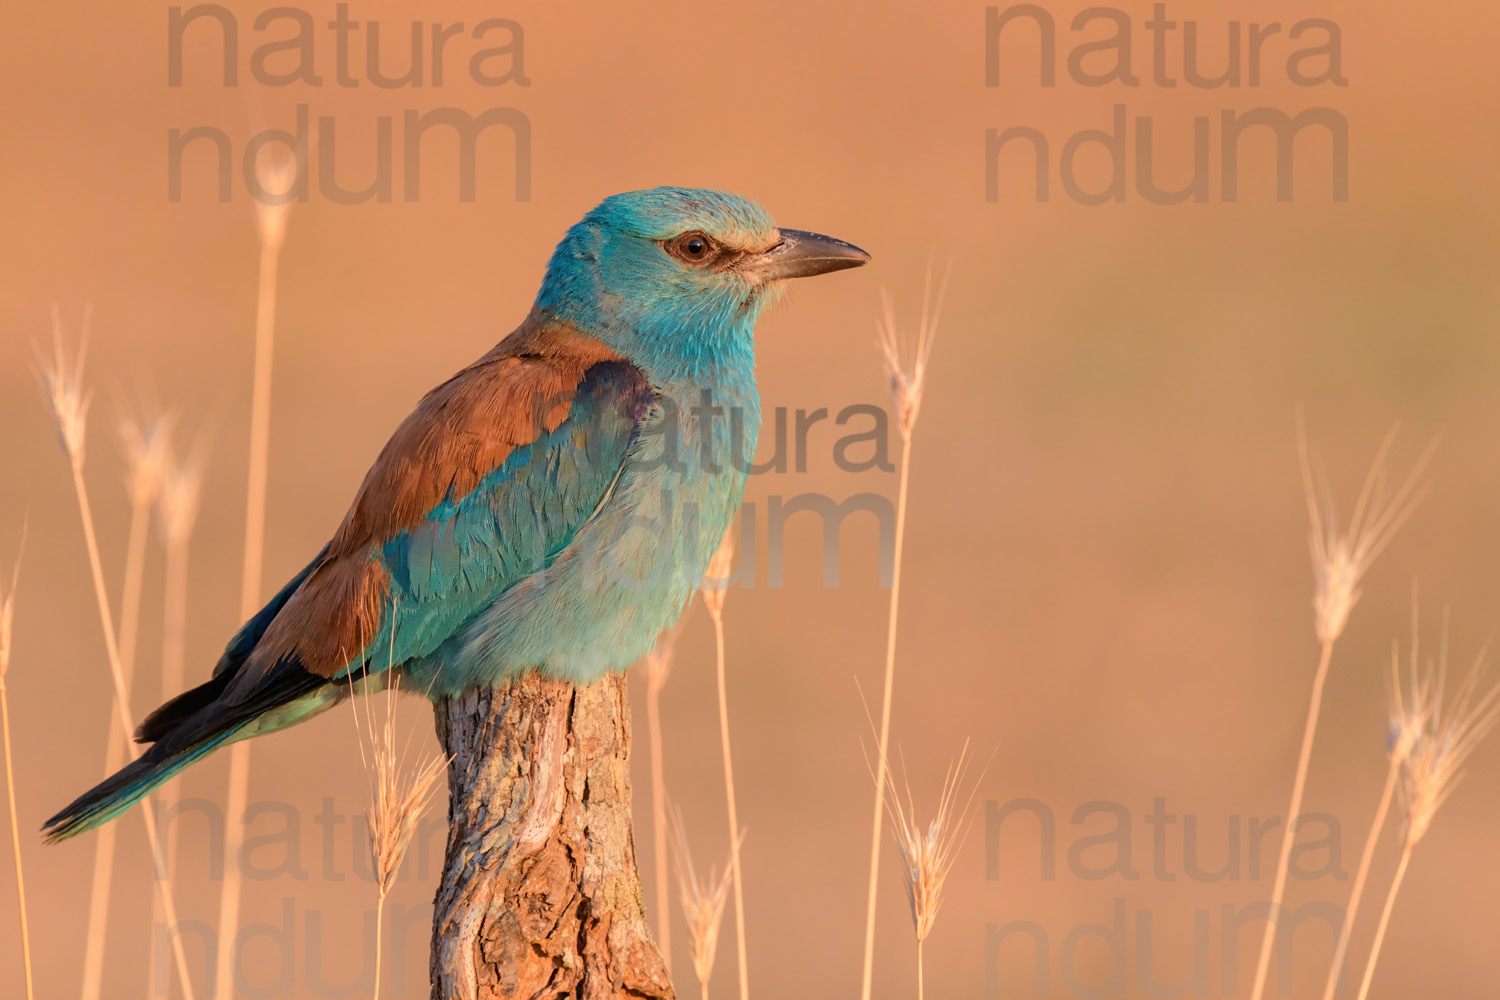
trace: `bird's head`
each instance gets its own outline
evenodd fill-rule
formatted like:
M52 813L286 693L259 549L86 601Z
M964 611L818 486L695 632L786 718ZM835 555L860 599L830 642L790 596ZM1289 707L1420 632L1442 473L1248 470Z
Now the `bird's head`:
M653 378L692 374L706 365L753 358L752 328L757 317L787 280L863 265L870 256L850 243L813 233L778 228L764 208L745 198L712 190L662 187L610 196L568 231L550 261L537 305L597 337L643 367Z

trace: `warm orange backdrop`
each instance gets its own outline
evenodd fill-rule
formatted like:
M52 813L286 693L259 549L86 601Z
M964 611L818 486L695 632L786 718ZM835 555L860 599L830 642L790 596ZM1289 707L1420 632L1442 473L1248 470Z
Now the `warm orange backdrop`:
M1069 996L1057 963L1063 937L1127 900L1133 956L1140 909L1155 915L1155 973L1170 983L1186 977L1194 911L1211 921L1212 996L1221 992L1220 907L1266 897L1266 885L1153 877L1151 803L1198 816L1203 865L1221 865L1229 819L1282 812L1316 652L1294 443L1298 403L1347 500L1381 436L1400 420L1399 463L1441 432L1428 501L1375 569L1336 658L1306 806L1343 818L1343 869L1353 869L1384 770L1384 664L1391 640L1407 638L1411 580L1421 578L1428 635L1451 606L1455 655L1463 661L1500 622L1497 293L1495 7L1466 1L1431 8L1325 1L1169 5L1170 16L1200 21L1207 69L1221 65L1226 21L1332 19L1341 26L1346 87L1290 85L1270 44L1262 87L1214 91L1073 84L1043 90L1015 34L999 88L984 87L983 3L459 4L355 3L351 17L382 22L390 65L403 65L405 22L508 16L524 25L527 87L477 88L454 59L442 88L333 87L331 35L318 31L320 88L258 86L247 75L256 5L240 4L241 87L220 87L212 41L189 42L184 87L168 89L165 4L11 4L0 65L6 140L0 171L5 266L0 269L0 560L8 562L30 512L10 694L40 996L66 997L77 989L93 842L44 849L29 831L99 774L110 689L70 487L32 372L56 302L71 332L92 303L90 481L116 593L126 524L114 423L124 404L149 396L213 430L212 467L194 547L189 676L203 677L236 622L256 264L252 210L239 180L231 204L214 203L204 154L189 156L182 203L166 200L166 130L214 124L242 147L253 122L286 126L299 102L338 121L344 185L368 183L374 118L408 109L518 107L533 125L533 198L516 204L503 135L484 138L476 203L457 202L451 151L434 142L420 203L395 202L344 208L317 197L293 209L282 271L270 471L268 590L323 543L379 445L423 390L480 353L521 318L559 233L605 194L666 182L729 188L759 197L780 221L857 241L876 257L866 270L806 283L759 328L766 408L884 403L872 329L881 285L913 321L927 260L952 261L952 284L915 453L895 727L924 803L965 735L996 753L982 796L1043 799L1058 816L1059 879L1042 882L1027 820L1005 827L999 881L985 881L981 822L958 860L927 958L932 997L985 996L985 924L1032 919L1050 934L1052 996ZM851 995L858 989L870 792L860 691L878 693L886 595L874 582L874 530L854 519L845 530L842 587L822 589L817 524L804 515L789 532L787 587L733 592L728 607L731 693L746 854L751 981L758 997ZM1350 201L1329 203L1325 137L1306 135L1293 203L1273 200L1267 147L1248 154L1237 202L1186 205L1074 205L1054 179L1051 203L1033 202L1024 168L1003 168L1000 201L984 201L984 130L1034 125L1058 148L1078 129L1107 127L1115 102L1155 120L1164 184L1185 180L1192 117L1223 109L1335 107L1350 123ZM1392 922L1376 996L1489 997L1500 977L1494 934L1500 887L1500 742L1483 748L1418 852ZM244 923L295 921L297 995L356 978L369 883L323 872L323 799L341 813L337 861L347 874L364 791L349 718L342 713L256 744L251 795L295 806L306 877L249 883ZM726 849L707 620L696 608L665 701L668 780L705 864ZM140 997L147 977L148 858L138 818L123 821L106 995ZM1067 846L1109 823L1068 824L1075 807L1102 798L1131 810L1138 881L1080 879L1067 872ZM747 498L894 490L892 475L837 471L827 422L813 430L806 472L757 477ZM914 964L893 852L887 849L875 995L909 997ZM210 921L218 910L201 824L188 825L179 893L183 915ZM0 990L20 988L10 863L0 865ZM1297 942L1297 995L1319 988L1330 948L1326 930L1309 925ZM1021 938L1000 950L1001 995L1035 995L1030 957ZM141 673L151 678L159 646L160 552L152 547ZM406 995L424 995L426 918L414 916L404 942ZM221 798L225 763L215 759L184 778L187 795ZM638 740L637 841L651 886L643 738ZM1291 901L1344 900L1347 880L1293 884ZM1137 72L1149 79L1148 4L1133 3ZM1098 941L1080 945L1075 966L1087 984L1109 975ZM437 838L425 872L397 890L405 908L430 900ZM253 981L275 982L275 948L262 936L250 949ZM733 994L733 947L725 932L715 992ZM1370 892L1378 903L1395 858L1388 832ZM308 918L323 927L321 970L308 969ZM1181 873L1182 821L1167 830L1170 869ZM1065 54L1076 5L1052 4ZM1250 931L1239 949L1242 996L1254 956ZM691 993L680 921L673 967ZM1374 905L1352 947L1362 969ZM406 719L430 733L423 706L407 703ZM160 693L146 680L137 713Z

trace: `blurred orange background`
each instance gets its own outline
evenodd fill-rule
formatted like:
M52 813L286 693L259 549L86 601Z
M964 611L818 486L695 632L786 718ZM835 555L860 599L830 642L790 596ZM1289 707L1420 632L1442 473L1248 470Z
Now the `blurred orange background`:
M383 205L296 204L281 262L269 493L267 593L324 543L381 443L425 390L484 351L523 317L561 232L607 194L666 183L725 188L758 197L781 223L853 240L875 256L865 270L802 284L758 328L766 410L887 404L872 333L883 286L910 329L930 259L953 268L925 409L916 433L893 729L924 812L965 736L993 756L980 797L1042 800L1057 816L1057 879L1041 878L1035 823L1018 815L997 838L998 879L986 879L983 812L959 856L926 958L932 997L1071 995L1059 953L1068 932L1128 910L1124 996L1143 997L1140 911L1151 915L1151 973L1167 984L1192 974L1195 913L1210 925L1208 996L1248 995L1259 928L1239 936L1237 988L1223 984L1222 908L1267 898L1270 880L1241 878L1202 883L1182 873L1184 822L1165 828L1169 880L1153 871L1152 803L1197 819L1201 867L1222 866L1231 822L1283 812L1317 653L1295 436L1299 405L1346 505L1384 434L1398 421L1397 468L1442 434L1426 500L1372 572L1334 661L1305 808L1339 818L1342 872L1352 872L1384 777L1389 644L1409 639L1412 580L1420 578L1426 642L1451 608L1454 660L1463 664L1500 623L1500 467L1494 460L1500 366L1494 47L1500 9L1471 1L1424 9L1341 2L1169 3L1169 17L1198 21L1205 72L1222 69L1228 24L1328 18L1341 27L1343 86L1289 83L1286 37L1268 42L1260 87L1154 87L1146 3L1127 4L1141 86L1082 87L1067 76L1066 54L1086 33L1067 29L1082 5L1046 4L1058 21L1059 83L1040 87L1031 29L1005 35L1000 86L986 87L983 3L541 4L351 4L350 17L381 23L389 72L403 71L408 22L512 18L524 27L525 86L478 87L462 66L480 44L457 37L442 87L374 88L355 44L356 89L334 85L331 4L316 4L318 86L263 87L249 77L250 48L290 29L252 30L261 6L238 3L240 86L222 87L215 31L189 29L182 88L167 87L167 6L59 3L10 7L0 77L10 138L0 166L0 215L9 220L0 279L1 563L8 564L28 523L9 688L39 996L68 997L78 988L93 847L90 837L45 849L34 832L45 817L99 778L111 692L70 482L34 373L56 303L72 336L91 305L89 480L113 593L118 594L127 519L116 420L144 398L211 429L213 449L192 566L189 680L204 677L237 622L257 255L252 206L237 170L232 201L216 202L207 144L185 158L182 201L167 199L167 130L213 125L242 146L257 127L290 127L297 103L338 122L341 184L370 182L377 117L396 119L395 199ZM854 996L859 985L871 796L864 697L879 698L887 593L877 585L874 520L857 515L843 527L840 587L823 587L820 525L804 514L789 522L785 585L734 590L728 603L730 697L743 822L751 986L758 996ZM248 980L273 996L287 944L296 996L359 995L374 888L359 877L365 786L349 718L341 713L255 743L250 797L290 804L257 820L257 866L302 870L247 883L242 923L275 926L246 950ZM1373 996L1490 997L1500 977L1494 934L1500 897L1500 740L1483 747L1417 853L1393 917ZM1133 130L1126 200L1085 208L1060 189L1038 204L1023 160L1002 158L998 201L985 200L984 130L1033 125L1058 149L1078 130L1108 128L1115 103L1155 121L1161 185L1187 181L1193 115L1214 120L1212 199L1168 208L1136 195ZM664 701L667 780L703 864L726 854L709 622L695 606ZM1331 106L1349 120L1349 201L1331 201L1326 135L1299 138L1293 201L1276 201L1270 143L1246 138L1238 202L1219 198L1218 112ZM459 201L452 139L431 137L419 202L402 201L401 115L441 107L517 107L532 124L532 199L516 201L511 140L498 128L480 138L477 200ZM151 960L149 851L137 816L122 820L105 996L142 996ZM398 890L388 996L426 995L427 910L441 858L441 832L421 843ZM893 475L836 469L831 421L811 430L805 469L753 477L747 500L894 491ZM915 962L894 848L886 842L874 995L913 996ZM1069 846L1112 827L1106 816L1071 824L1075 808L1101 799L1129 810L1136 878L1082 879L1067 866ZM214 921L219 899L203 823L183 823L179 907L186 919ZM158 702L161 554L152 546L136 715ZM1006 939L987 982L986 925L1032 920L1048 934L1049 994L1040 991L1027 938ZM1297 932L1295 995L1320 992L1332 936L1315 921ZM1387 831L1350 955L1356 981L1397 851ZM0 866L0 984L21 988L10 861ZM643 722L636 737L637 850L651 899L650 816ZM1111 952L1094 938L1079 945L1071 966L1085 988L1110 980ZM183 794L222 802L226 762L217 757L186 774ZM1345 902L1348 879L1293 880L1289 903ZM732 930L725 928L714 992L734 993ZM694 993L680 918L672 962L681 994ZM405 722L431 742L430 712L414 698L403 704ZM1086 187L1102 187L1102 163L1079 154ZM1275 836L1260 850L1264 874L1275 866ZM330 797L340 826L315 822ZM1180 77L1181 30L1166 57Z

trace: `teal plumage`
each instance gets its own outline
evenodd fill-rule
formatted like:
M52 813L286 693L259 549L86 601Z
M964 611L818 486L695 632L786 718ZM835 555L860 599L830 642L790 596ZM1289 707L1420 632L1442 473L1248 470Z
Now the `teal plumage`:
M138 759L47 821L49 839L64 839L112 819L169 777L220 746L301 722L357 690L379 689L398 676L404 688L440 697L535 670L583 684L631 665L680 614L739 505L760 424L753 337L754 323L786 279L861 265L868 255L841 241L777 227L763 208L736 196L698 189L662 188L610 197L568 231L553 255L535 305L523 324L483 357L428 394L381 451L329 545L230 640L210 680L168 702L146 719L136 737L153 745Z

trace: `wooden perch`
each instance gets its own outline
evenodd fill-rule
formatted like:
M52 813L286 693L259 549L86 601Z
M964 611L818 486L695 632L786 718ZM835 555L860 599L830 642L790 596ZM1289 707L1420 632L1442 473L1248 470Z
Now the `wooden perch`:
M635 858L630 813L629 753L630 729L624 676L616 674L583 688L533 672L506 685L439 701L435 707L437 735L449 755L449 831L443 875L435 900L431 974L433 999L576 998L588 1000L668 1000L675 996L662 959L650 935Z

